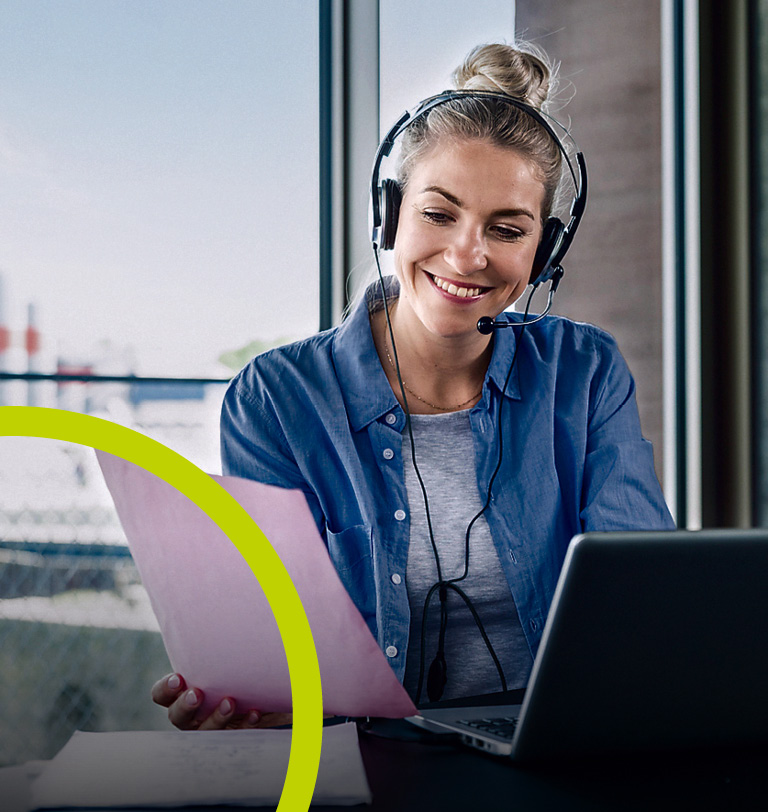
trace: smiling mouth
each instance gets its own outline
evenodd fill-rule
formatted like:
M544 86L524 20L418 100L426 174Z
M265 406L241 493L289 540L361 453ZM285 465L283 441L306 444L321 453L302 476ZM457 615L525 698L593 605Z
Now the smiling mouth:
M491 289L490 287L478 286L469 286L461 284L457 284L454 282L434 275L427 272L433 283L439 288L448 294L462 298L475 298L480 296Z

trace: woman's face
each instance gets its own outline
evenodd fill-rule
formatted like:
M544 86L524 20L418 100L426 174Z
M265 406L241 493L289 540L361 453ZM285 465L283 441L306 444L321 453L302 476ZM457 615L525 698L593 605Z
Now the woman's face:
M541 208L545 190L532 164L515 151L477 140L440 142L414 166L402 199L394 249L396 273L401 285L399 314L415 317L429 332L445 338L475 333L480 316L496 316L520 297L528 282L541 233Z

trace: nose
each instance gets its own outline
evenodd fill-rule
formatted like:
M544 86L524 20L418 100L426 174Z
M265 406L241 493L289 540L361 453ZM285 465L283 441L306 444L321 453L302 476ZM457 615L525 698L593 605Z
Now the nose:
M458 274L466 275L484 269L487 265L487 246L484 231L481 226L468 226L454 231L444 253L445 260Z

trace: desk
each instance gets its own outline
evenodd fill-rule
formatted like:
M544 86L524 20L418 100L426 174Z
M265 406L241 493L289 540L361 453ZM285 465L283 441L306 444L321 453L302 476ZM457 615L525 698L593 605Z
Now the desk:
M551 765L534 768L517 766L511 761L454 745L389 739L361 731L360 746L374 800L372 812L465 812L469 810L517 812L682 812L692 810L752 811L768 809L768 748L698 754L667 754L610 762L602 758L576 765ZM19 768L9 768L15 772L15 788L4 782L0 794L1 812L24 812L26 788ZM386 732L412 736L413 728L404 722L386 722ZM233 812L234 807L196 807L194 812ZM316 807L327 812L347 812L364 807Z
M446 745L393 741L361 733L361 749L374 799L373 809L377 812L455 812L470 810L517 812L572 812L620 812L624 810L662 812L686 812L690 810L768 810L768 748L698 754L663 754L612 762L605 759L596 759L576 765L518 766L509 760L489 756L478 751Z

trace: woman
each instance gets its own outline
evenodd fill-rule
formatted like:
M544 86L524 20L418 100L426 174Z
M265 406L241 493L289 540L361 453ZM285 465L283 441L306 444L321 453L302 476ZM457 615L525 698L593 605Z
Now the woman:
M598 328L555 317L485 336L476 329L479 317L521 321L519 315L499 315L520 297L540 264L537 254L563 171L563 148L537 115L482 91L502 92L538 111L547 98L551 71L540 54L503 44L476 47L453 75L462 96L439 104L413 121L403 133L396 192L401 198L394 237L394 278L373 286L342 326L256 358L234 380L225 398L222 416L222 452L225 473L303 490L340 577L407 690L418 700L472 695L525 686L567 546L573 535L589 530L659 529L673 526L654 473L651 447L641 436L632 378L612 339ZM179 674L156 684L152 694L179 727L192 727L202 692L186 688ZM256 711L239 714L232 699L227 699L200 727L259 726L278 721Z

